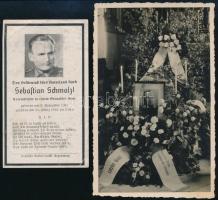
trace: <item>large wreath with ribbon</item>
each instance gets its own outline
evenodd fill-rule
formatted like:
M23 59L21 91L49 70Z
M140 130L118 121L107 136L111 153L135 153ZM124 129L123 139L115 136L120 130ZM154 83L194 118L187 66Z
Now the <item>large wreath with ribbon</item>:
M186 186L180 180L179 175L193 173L199 171L199 159L201 155L201 135L209 135L209 115L206 109L206 104L205 99L199 100L188 100L179 94L176 94L169 102L162 99L159 101L158 110L159 116L152 113L135 114L132 107L126 104L126 97L122 98L122 87L119 85L114 94L117 100L111 105L100 103L99 108L99 112L105 122L99 134L109 135L109 144L105 151L106 160L100 176L100 185L105 186L115 183L132 185L132 186L153 184L158 185L164 185L174 192ZM177 49L178 51L179 43L174 35L171 35L169 39L167 36L159 37L160 43L160 47L152 62L153 70L162 65L167 55L171 58L176 56L179 61ZM183 80L184 69L178 70L180 66L180 61L175 64L171 61L172 70L175 66L178 73ZM175 40L172 45L170 40Z

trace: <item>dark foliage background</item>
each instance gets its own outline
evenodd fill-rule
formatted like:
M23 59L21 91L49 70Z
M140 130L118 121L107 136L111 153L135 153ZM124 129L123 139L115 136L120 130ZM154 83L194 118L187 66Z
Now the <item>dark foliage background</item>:
M210 61L208 58L210 57L209 38L208 9L204 9L200 8L196 9L188 8L178 9L144 9L136 8L134 9L122 9L123 23L122 29L120 31L123 36L121 55L126 65L133 69L129 70L134 74L134 59L139 59L139 77L142 77L152 63L152 60L159 47L158 44L158 36L171 33L176 34L182 46L182 50L180 53L181 59L188 58L188 80L192 89L200 93L209 101L210 91L209 87L210 83ZM167 17L163 14L167 13ZM169 64L166 60L165 64Z

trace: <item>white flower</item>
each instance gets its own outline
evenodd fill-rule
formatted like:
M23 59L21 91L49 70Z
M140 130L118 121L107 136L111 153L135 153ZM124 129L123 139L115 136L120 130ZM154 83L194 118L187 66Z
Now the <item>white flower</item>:
M172 42L170 42L170 47L174 47L174 43Z
M133 163L133 168L134 168L138 167L138 163Z
M164 110L163 106L159 106L158 111L160 112L158 113L163 113L164 111Z
M132 178L136 178L136 172L133 172L132 174Z
M134 120L133 124L136 125L140 122L138 121L136 121Z
M128 138L128 136L129 136L127 132L124 132L123 135L124 138Z
M164 132L164 130L162 129L158 129L158 134L163 134Z
M165 103L164 102L163 107L166 108L167 104Z
M132 139L131 140L131 145L135 146L138 145L138 140L134 138Z
M145 177L146 179L150 179L150 175L148 173Z
M116 109L113 107L109 110L112 112Z
M145 159L150 160L151 159L151 155L149 155L145 157L147 158Z
M136 132L133 131L132 134L133 138L134 136L135 138Z
M165 101L164 99L160 99L159 101L160 105L162 105L166 102Z
M144 167L144 163L142 162L140 162L139 165L139 167Z
M176 40L173 42L177 45L179 45L179 40Z
M133 125L129 125L127 129L129 130L133 130Z
M106 118L109 119L110 117L110 115L108 114L106 114Z
M183 112L183 117L187 117L187 113L185 112Z
M159 36L158 39L160 41L164 40L163 39L163 36Z
M137 114L134 118L134 121L139 121L139 116Z
M172 40L176 40L176 36L177 35L173 34L170 36Z
M180 94L177 94L176 97L177 98L179 99L181 96Z
M117 142L116 145L118 146L122 146L122 143L121 142Z
M150 137L150 134L146 133L144 136L147 138L148 137Z
M195 121L196 118L195 117L191 117L191 121Z
M149 122L145 122L144 126L147 127L151 125L151 123Z
M167 119L166 121L167 127L171 127L172 123L172 120L171 119Z
M112 142L113 141L115 137L114 134L111 138Z
M170 39L169 36L170 35L164 35L164 39L165 41L169 39Z
M159 143L159 139L158 138L154 138L153 142L154 140L154 143L158 144L156 143Z
M108 109L109 107L109 105L105 105L105 109Z
M168 144L168 140L165 140L161 143L164 144Z
M99 107L103 108L104 107L104 103L100 103Z
M135 171L139 171L140 169L140 167L136 167L135 170Z
M187 109L186 112L189 116L190 112L189 109L188 111Z
M129 121L132 123L134 119L135 118L131 115L130 117L129 115Z
M178 44L177 49L177 50L181 50L182 49L180 44L179 46Z
M111 111L109 114L110 117L113 117L113 113Z
M154 115L151 119L151 122L154 124L158 122L158 118L155 116Z
M146 173L142 170L140 170L139 173L140 176L144 176L145 174Z
M194 109L194 113L197 114L198 114L198 109Z
M145 136L147 132L146 129L142 129L141 134L141 135Z
M120 105L120 101L115 101L115 106L119 106Z
M133 111L131 110L129 110L129 114L132 115L133 113Z
M143 129L141 130L146 130L146 126L145 125L141 127Z
M178 112L179 114L180 110L178 108L175 110L177 114Z
M123 131L124 130L124 126L123 125L120 129L120 131Z
M160 47L164 47L164 43L162 42L160 42L159 45Z
M128 115L127 114L127 113L124 109L122 112L123 117L124 116Z
M139 118L134 117L134 122L132 123L137 124L139 123Z
M139 125L135 125L134 128L135 132L136 131L140 129Z
M206 99L204 97L200 97L202 98L200 99L203 104L206 105L207 103Z
M176 136L180 133L178 131L174 131L173 134L175 136Z
M157 124L152 124L152 126L150 128L151 131L155 131L156 127L157 129Z
M194 107L190 106L189 105L189 110L192 111L194 110Z
M169 43L165 43L164 46L164 47L168 48L166 47L169 47Z

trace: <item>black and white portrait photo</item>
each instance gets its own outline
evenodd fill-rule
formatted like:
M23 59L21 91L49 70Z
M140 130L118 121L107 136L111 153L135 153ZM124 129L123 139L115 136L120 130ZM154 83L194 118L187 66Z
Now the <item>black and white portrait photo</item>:
M38 34L34 35L32 34L29 34L25 35L25 49L26 47L25 54L25 77L62 77L63 75L62 60L62 49L63 43L62 45L63 40L62 35L58 34Z

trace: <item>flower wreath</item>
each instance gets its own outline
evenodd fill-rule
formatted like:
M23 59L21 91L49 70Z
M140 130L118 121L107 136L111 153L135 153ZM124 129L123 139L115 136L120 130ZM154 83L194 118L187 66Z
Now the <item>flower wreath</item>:
M155 149L166 149L173 159L178 174L196 173L199 169L199 163L198 161L201 155L201 148L199 144L201 141L200 133L207 134L210 130L204 128L209 126L209 122L205 108L201 102L201 106L190 100L187 101L178 93L169 103L162 98L158 106L159 116L148 113L135 114L132 107L125 105L125 101L118 100L112 105L108 105L100 104L100 112L104 112L105 128L110 137L109 145L105 152L107 158L113 151L122 146L128 146L130 153L130 161L125 164L119 171L114 180L115 183L134 185L146 185L153 184L162 185L162 183L151 159Z

